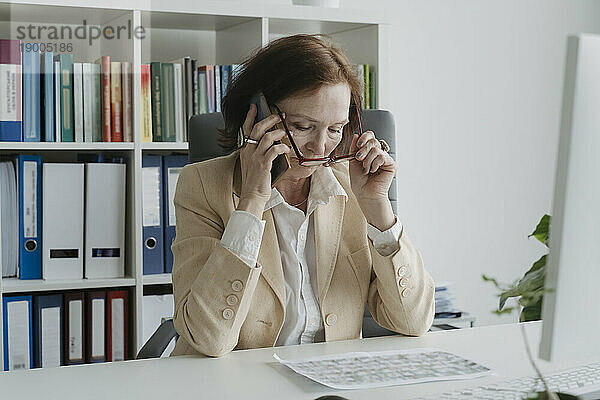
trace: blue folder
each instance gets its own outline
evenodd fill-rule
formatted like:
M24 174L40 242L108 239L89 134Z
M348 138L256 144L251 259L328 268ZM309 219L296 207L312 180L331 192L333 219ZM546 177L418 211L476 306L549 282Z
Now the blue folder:
M169 195L169 169L179 169L184 167L188 162L188 155L172 155L163 157L163 170L162 174L163 178L163 191L162 195L163 199L163 211L164 233L164 273L171 273L173 264L173 255L171 249L171 245L175 237L175 225L174 221L170 221L170 207L175 207L170 203L173 199Z
M20 155L16 157L18 195L19 223L19 279L42 279L42 215L42 179L41 156L33 155ZM32 162L36 164L35 170L37 174L35 185L32 181L32 175L33 171L24 171L26 162ZM33 189L37 192L35 198L33 196Z
M164 272L164 253L162 199L162 156L156 155L144 155L142 159L142 186L143 218L142 222L143 228L143 274L159 274Z
M33 349L32 344L33 340L32 333L32 296L15 296L11 297L3 297L3 339L4 337L3 344L4 370L9 371L9 348L11 344L9 343L8 316L8 311L7 307L10 302L27 301L28 303L27 307L28 311L28 324L27 328L28 332L19 332L20 337L24 334L29 336L29 362L28 366L26 360L18 360L12 361L20 364L18 368L12 368L15 369L29 369L33 367Z
M40 112L40 55L39 50L33 50L39 48L31 42L30 47L23 45L23 95L22 99L23 103L23 142L41 142Z
M43 63L42 78L43 106L44 140L47 142L55 142L54 121L54 73L54 69L53 52L45 52L42 57Z
M63 334L64 315L63 298L62 294L51 295L37 296L33 297L33 331L35 332L33 346L33 366L40 369L43 365L42 354L42 334L43 330L42 321L42 309L58 308L60 309L59 314L58 336L59 340L59 365L63 365L63 345L64 341Z

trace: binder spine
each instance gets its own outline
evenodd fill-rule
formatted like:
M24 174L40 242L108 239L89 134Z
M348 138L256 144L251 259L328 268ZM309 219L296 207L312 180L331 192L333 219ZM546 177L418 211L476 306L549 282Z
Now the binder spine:
M19 210L19 279L42 279L42 243L41 228L42 214L41 203L42 189L41 156L30 156L23 155L17 156L18 170Z
M38 48L37 44L27 43L26 49L23 53L23 105L24 109L23 142L41 142L40 116L40 55L39 51L33 50Z
M143 213L143 270L143 274L158 274L163 273L164 256L163 241L163 228L162 201L162 156L144 155L142 161Z
M33 367L33 356L32 358L33 348L32 319L32 296L12 296L3 298L3 343L4 369L6 371L16 369L29 369ZM27 354L23 354L17 359L11 359L9 351L13 351L10 346L11 336L9 332L9 311L8 309L9 303L17 302L26 300L27 304L26 308L28 313L26 322L27 324L28 332L23 338L22 333L16 336L18 336L20 340L29 340L25 345ZM10 368L11 360L14 368Z
M43 58L43 97L44 105L43 109L44 125L44 140L47 142L55 142L54 123L54 69L53 52L45 52Z

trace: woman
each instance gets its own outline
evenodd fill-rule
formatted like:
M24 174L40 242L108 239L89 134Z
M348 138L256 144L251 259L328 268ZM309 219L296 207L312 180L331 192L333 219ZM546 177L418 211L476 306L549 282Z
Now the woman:
M223 101L224 128L221 133L224 148L235 151L230 155L186 166L180 174L174 201L176 213L176 237L172 245L174 257L173 284L175 301L174 324L180 336L172 355L199 354L219 357L230 350L360 338L365 303L380 326L407 335L421 335L429 329L434 316L434 282L424 267L421 257L393 213L387 194L396 170L396 164L370 130L350 139L352 159L348 162L300 165L296 152L290 147L290 135L302 156L309 158L328 157L339 145L348 127L355 128L362 87L345 55L332 44L315 35L297 35L273 41L244 63L242 71L232 82ZM247 107L250 97L262 91L267 100L281 111L255 123L256 106ZM274 158L282 153L289 156L291 166L272 188L270 171ZM243 148L236 149L240 132L246 139ZM272 129L283 119L289 135L282 129Z

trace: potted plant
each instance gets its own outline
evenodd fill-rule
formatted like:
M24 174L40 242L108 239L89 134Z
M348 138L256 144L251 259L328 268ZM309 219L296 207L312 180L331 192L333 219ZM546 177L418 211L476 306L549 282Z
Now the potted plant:
M484 274L482 275L483 281L492 282L499 291L499 304L498 309L492 312L499 314L511 313L516 309L520 309L519 320L521 322L541 320L541 308L544 293L550 291L544 287L546 273L547 253L533 263L532 267L518 280L509 285L501 284L495 279ZM543 392L532 393L527 399L549 400L564 399L578 399L578 397L561 393L554 393L549 390L547 382L539 370L531 353L525 330L523 325L520 326L528 357L537 375L543 383L546 390ZM550 222L551 217L546 214L542 218L534 230L528 237L534 237L539 241L548 249ZM517 298L517 306L506 307L506 301L511 298Z

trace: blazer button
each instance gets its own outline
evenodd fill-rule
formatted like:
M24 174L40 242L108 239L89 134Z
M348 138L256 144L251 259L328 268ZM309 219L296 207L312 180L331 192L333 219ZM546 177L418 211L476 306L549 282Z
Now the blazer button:
M406 273L407 268L405 266L401 266L397 271L397 275L399 278L404 276Z
M410 293L410 289L406 288L402 291L402 294L401 292L402 297L407 298Z
M241 291L243 288L243 283L239 280L234 280L231 285L232 289L233 290L237 292Z
M226 301L228 305L232 306L236 304L237 304L238 300L237 296L236 296L232 294L232 295L227 296Z
M336 324L337 320L337 315L332 313L327 315L325 321L328 326L332 326Z
M228 308L227 308L223 310L222 315L225 320L229 320L233 318L234 314L234 311Z
M404 288L408 286L408 282L407 278L401 278L398 282L399 286Z

